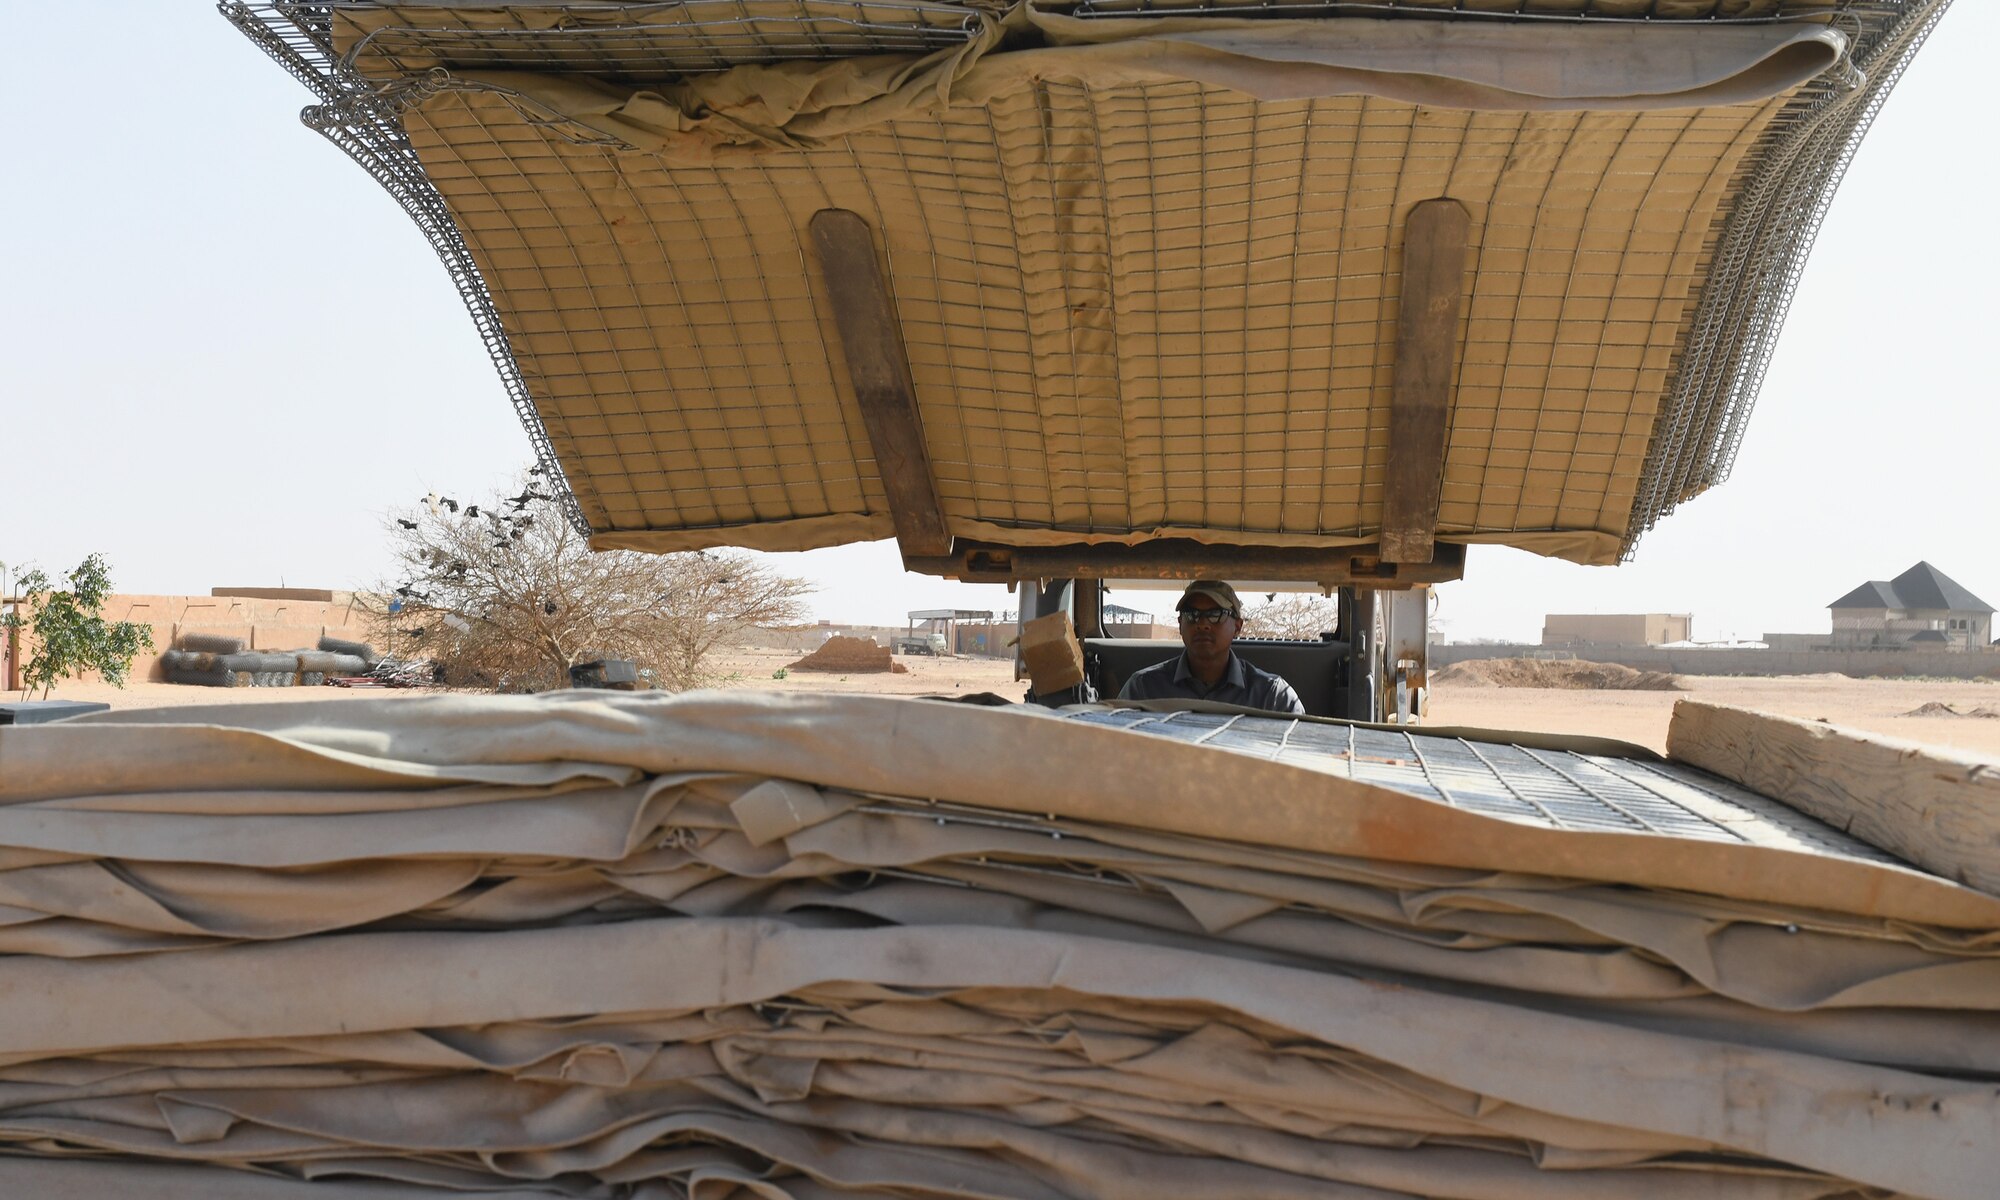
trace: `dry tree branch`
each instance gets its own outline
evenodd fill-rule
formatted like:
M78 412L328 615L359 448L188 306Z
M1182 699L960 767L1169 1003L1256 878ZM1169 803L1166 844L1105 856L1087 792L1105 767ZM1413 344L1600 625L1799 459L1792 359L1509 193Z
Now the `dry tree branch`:
M570 666L597 658L630 658L671 691L699 686L710 678L706 664L715 649L751 626L794 624L804 618L808 582L776 574L747 554L725 550L656 555L627 551L591 551L532 477L523 477L520 494L470 505L442 496L389 516L401 578L381 591L402 602L395 618L382 614L380 635L394 652L407 657L427 657L443 666L448 681L515 691L564 687Z

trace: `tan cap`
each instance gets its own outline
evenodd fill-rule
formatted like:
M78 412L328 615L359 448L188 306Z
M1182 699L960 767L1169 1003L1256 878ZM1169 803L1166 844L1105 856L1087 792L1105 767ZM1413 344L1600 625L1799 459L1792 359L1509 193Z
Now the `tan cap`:
M1187 585L1180 600L1176 606L1176 611L1186 610L1188 599L1195 595L1204 595L1214 600L1219 607L1226 608L1239 617L1243 614L1241 603L1232 586L1226 582L1215 580L1197 580Z

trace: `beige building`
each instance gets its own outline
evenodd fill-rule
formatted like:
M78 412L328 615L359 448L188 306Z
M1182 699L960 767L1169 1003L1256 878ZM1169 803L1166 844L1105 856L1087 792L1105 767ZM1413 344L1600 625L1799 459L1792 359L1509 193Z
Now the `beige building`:
M1832 644L1842 648L1879 647L1964 650L1987 649L1992 639L1992 607L1926 562L1919 562L1890 581L1868 581L1831 604Z
M1105 637L1157 640L1179 638L1178 624L1162 623L1151 613L1114 604L1105 604L1102 611L1103 633Z
M1691 640L1691 614L1549 614L1545 618L1541 644L1545 646L1614 645L1656 645Z

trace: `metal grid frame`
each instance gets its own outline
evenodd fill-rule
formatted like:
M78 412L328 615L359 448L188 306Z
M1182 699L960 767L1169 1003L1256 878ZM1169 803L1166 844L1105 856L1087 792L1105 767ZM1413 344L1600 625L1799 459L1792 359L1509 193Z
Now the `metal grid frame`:
M411 118L410 132L521 334L516 348L550 429L601 507L586 510L601 535L664 529L686 539L756 537L762 523L827 512L884 512L864 437L840 398L827 324L798 265L801 223L814 204L840 204L882 222L941 498L952 516L1037 531L1199 526L1255 538L1272 530L1364 540L1387 459L1382 321L1393 309L1395 279L1333 253L1387 241L1397 199L1453 189L1495 198L1512 215L1487 221L1467 342L1485 351L1462 369L1443 513L1453 529L1591 528L1617 548L1672 357L1675 322L1605 324L1605 314L1687 295L1708 237L1663 209L1668 232L1637 230L1634 206L1659 208L1659 193L1710 212L1730 173L1703 147L1723 138L1743 151L1776 106L1646 113L1464 114L1420 122L1413 106L1358 96L1273 104L1185 81L1106 89L1047 80L980 109L956 109L719 170L638 154L609 156L522 128L506 96L453 91ZM1573 169L1617 185L1616 201L1594 206L1583 232L1552 233L1531 219L1552 180ZM1528 178L1501 179L1508 144L1536 136L1553 152ZM1215 127L1247 133L1254 167L1200 145ZM589 282L597 308L558 305L547 288ZM1215 333L1243 334L1248 345L1201 350L1201 387L1189 359ZM1245 242L1245 183L1262 181L1255 235ZM817 424L826 453L801 457L801 423ZM1514 379L1548 366L1543 403ZM1090 178L1056 179L1061 161L1096 163ZM1369 174L1362 158L1401 163L1388 181ZM1146 264L1118 276L1105 256Z
M321 100L301 111L301 121L336 145L374 178L412 219L440 259L457 288L541 468L571 526L585 538L596 532L538 411L492 295L451 212L417 156L402 121L402 111L449 85L448 72L435 68L385 81L366 77L355 63L356 55L335 49L334 18L338 8L374 9L376 5L328 2L217 0L221 15ZM949 5L920 0L799 0L800 7L824 9L824 19L851 26L854 12L893 8L916 14L922 40L964 40L979 17L968 9L954 25L939 16L954 11ZM651 38L632 43L649 57L649 69L657 69L664 56ZM740 0L712 0L719 7L741 8ZM600 37L607 31L600 26L581 33ZM613 38L630 38L619 26L613 26ZM640 8L675 9L686 5L666 4ZM559 129L558 136L575 137L573 131ZM541 31L558 38L563 31Z
M1540 12L1534 0L1466 4L1455 0L1335 0L1319 5L1253 0L1253 8L1279 15L1403 15L1422 18L1576 19L1833 20L1854 39L1850 62L1802 88L1739 165L1731 184L1737 201L1715 229L1703 288L1685 319L1664 395L1650 430L1621 552L1629 558L1638 537L1679 503L1726 478L1813 238L1853 150L1910 57L1948 6L1950 0L1771 0L1766 12L1720 18L1697 0L1651 0L1635 13L1632 0L1599 0L1583 13ZM406 106L455 83L437 67L384 81L369 79L355 64L358 52L336 55L331 32L335 9L376 9L362 4L245 3L226 0L219 6L227 17L323 99L301 116L366 168L418 222L456 282L548 477L560 482L566 513L581 533L593 531L574 487L562 470L487 288L445 203L417 159L400 120ZM631 37L629 25L611 24L580 31L535 31L545 52L550 37L584 40ZM402 30L413 48L430 37L462 37L464 31ZM1105 7L1116 0L1084 0L1078 15L1133 15ZM830 10L864 9L857 0L796 0ZM674 5L588 6L610 12L670 9ZM1188 12L1166 0L1138 0L1159 13ZM1238 6L1202 3L1195 8L1235 16ZM634 58L625 70L659 70L664 58L645 66ZM712 0L720 13L743 0ZM684 61L675 70L717 69ZM896 7L898 0L878 0L872 7ZM1053 486L1058 464L1044 464Z
M1707 284L1696 303L1649 449L1622 554L1629 561L1638 538L1681 503L1727 479L1816 235L1855 151L1904 69L1942 17L1952 0L1851 0L1837 14L1853 41L1847 68L1807 84L1739 168L1737 203L1721 229ZM1855 70L1864 77L1853 87Z
M1292 764L1353 781L1384 787L1481 815L1567 831L1642 834L1706 841L1778 845L1872 862L1908 866L1903 860L1759 794L1684 764L1474 740L1449 734L1283 718L1187 711L1162 713L1132 709L1078 710L1064 714L1070 719Z
M492 22L517 14L479 9L487 23L468 21L449 8L425 10L426 24L385 25L360 34L341 56L341 66L366 77L411 76L439 67L462 70L528 70L556 74L578 74L629 83L660 81L683 75L725 70L741 64L827 59L868 54L922 54L968 41L979 28L982 15L974 9L935 0L681 0L677 3L628 5L613 9L614 20L546 28L523 24L508 29ZM334 4L334 13L372 11L372 6Z
M1755 24L1790 21L1825 21L1830 15L1867 0L1580 0L1376 0L1073 0L1040 0L1038 7L1066 10L1079 17L1179 16L1195 13L1242 16L1406 18L1415 19L1484 19L1500 21L1616 22L1697 21L1706 24Z
M221 15L319 98L320 103L301 110L301 121L338 147L373 177L410 216L439 257L460 294L510 402L529 439L536 461L570 524L586 538L592 531L534 404L491 295L450 212L416 156L400 121L401 107L416 100L413 87L382 89L342 64L331 43L331 5L303 3L250 4L240 0L218 0Z

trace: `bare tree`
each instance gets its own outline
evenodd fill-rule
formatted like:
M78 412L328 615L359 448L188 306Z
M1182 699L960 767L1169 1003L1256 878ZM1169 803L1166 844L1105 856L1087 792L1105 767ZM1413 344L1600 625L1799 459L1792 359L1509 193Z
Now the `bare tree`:
M1322 632L1335 630L1338 618L1338 603L1334 599L1309 593L1293 593L1274 596L1261 605L1247 605L1243 617L1242 637L1317 640Z
M400 581L382 590L400 612L384 615L382 635L395 654L427 657L444 668L446 681L512 690L536 690L564 686L570 666L597 658L631 658L671 691L697 687L708 680L708 661L715 648L747 628L796 624L805 617L803 598L812 588L805 580L778 575L741 552L709 551L656 555L627 551L592 551L531 474L517 495L488 503L431 496L409 511L391 513L389 527L401 569Z
M812 587L804 580L777 575L741 553L710 551L671 556L673 568L661 592L656 667L662 685L674 691L696 687L707 679L705 663L716 648L745 629L797 624L806 616L802 598Z

